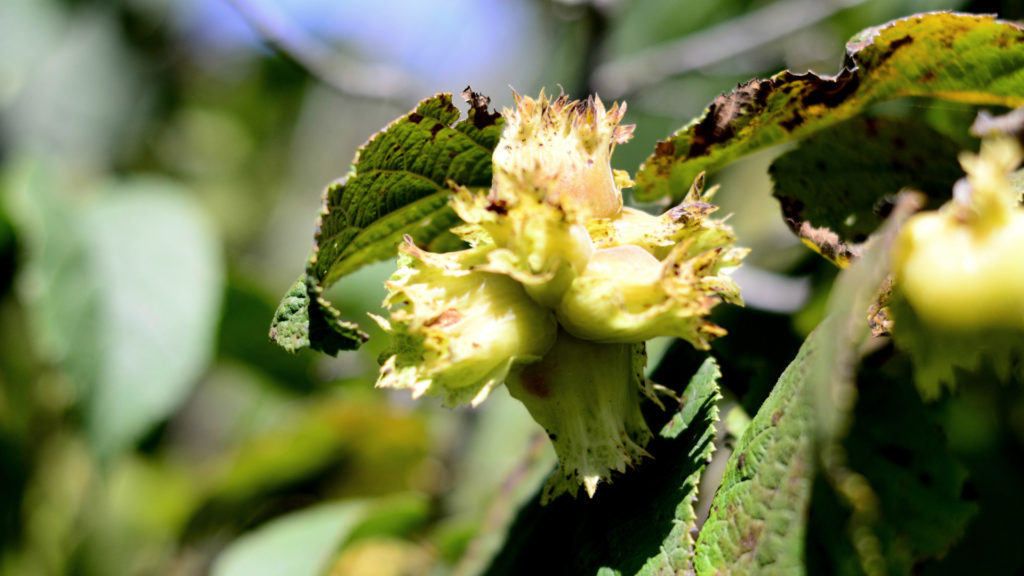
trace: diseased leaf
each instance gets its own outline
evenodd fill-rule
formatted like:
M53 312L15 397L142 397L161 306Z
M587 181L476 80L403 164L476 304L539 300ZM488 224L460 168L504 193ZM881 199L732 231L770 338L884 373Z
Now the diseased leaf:
M699 172L713 170L757 149L806 136L854 116L875 104L901 97L926 96L964 102L1015 107L1024 104L1024 27L989 16L943 12L911 16L863 31L848 42L842 70L834 76L783 71L767 79L754 79L715 99L702 116L659 144L636 175L636 197L643 201L669 196L679 199Z
M804 344L738 442L730 458L721 484L714 498L709 517L702 528L696 546L695 566L697 574L801 574L803 569L803 549L807 509L810 497L815 466L815 422L812 410L812 382L809 378L822 333L815 332Z
M802 141L797 148L777 158L771 166L775 197L779 200L785 222L804 242L838 265L845 266L862 251L862 244L888 216L896 194L905 186L923 192L933 199L930 207L935 208L950 198L950 190L961 174L957 160L959 145L923 124L904 120L872 118L856 118L817 133Z
M609 573L649 575L688 569L692 555L692 541L689 535L695 521L693 509L698 480L713 451L714 425L718 418L718 366L709 358L690 381L683 395L679 410L647 447L653 458L599 489L593 499L561 497L544 506L540 506L540 493L522 509L509 531L509 538L486 573L490 576L509 574L582 574Z
M323 195L323 206L317 222L313 252L306 268L304 295L299 283L293 286L280 305L271 329L271 339L292 352L307 346L331 354L358 347L367 337L356 324L340 320L340 314L322 295L323 290L344 276L365 265L395 256L396 248L406 234L422 245L445 235L459 220L447 203L452 184L475 188L489 188L491 180L491 154L501 134L501 116L487 111L488 99L468 89L462 94L472 106L467 118L456 123L460 113L447 93L423 100L414 110L393 122L361 147L346 178L328 186Z

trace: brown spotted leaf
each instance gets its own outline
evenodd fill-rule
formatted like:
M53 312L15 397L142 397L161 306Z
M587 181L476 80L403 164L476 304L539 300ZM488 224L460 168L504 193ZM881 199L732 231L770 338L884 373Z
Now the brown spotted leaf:
M422 101L415 109L389 125L360 148L346 177L326 188L317 224L313 251L304 274L281 302L271 327L270 338L291 352L308 346L332 355L341 350L355 349L368 337L354 322L344 321L322 291L344 276L368 264L395 256L397 246L406 234L422 245L447 241L450 227L459 222L448 202L452 184L481 189L491 186L491 154L500 137L502 118L487 109L489 99L467 88L463 96L471 106L468 117L456 123L460 115L449 94L440 94Z
M768 146L803 137L857 115L873 105L900 97L925 96L971 103L1014 107L1024 104L1024 27L989 16L945 12L915 15L863 31L848 42L843 67L835 76L783 71L767 79L754 79L715 99L703 115L657 146L655 152L641 167L636 178L636 196L642 201L669 196L680 198L701 171L712 171L746 154Z

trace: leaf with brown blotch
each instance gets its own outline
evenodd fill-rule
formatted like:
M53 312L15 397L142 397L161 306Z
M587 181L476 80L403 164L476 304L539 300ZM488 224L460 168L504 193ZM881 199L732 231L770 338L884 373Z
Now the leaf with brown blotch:
M970 103L1013 107L1024 105L1024 27L989 16L943 12L915 15L863 31L848 42L842 70L833 76L783 71L767 79L754 79L715 99L702 115L665 141L661 141L636 176L636 198L647 201L669 196L679 199L700 171L713 171L746 154L765 147L804 137L857 115L876 104L902 97L923 96Z

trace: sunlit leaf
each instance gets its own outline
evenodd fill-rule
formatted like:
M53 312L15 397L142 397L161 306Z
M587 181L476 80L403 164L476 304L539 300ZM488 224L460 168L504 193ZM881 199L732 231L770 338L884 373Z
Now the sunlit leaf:
M278 354L274 343L267 340L265 332L266 319L273 316L275 304L264 288L257 283L256 278L249 278L235 273L229 280L218 335L218 355L237 361L251 368L259 370L272 378L271 382L286 389L308 393L317 388L319 381L314 375L313 365L316 360L314 355L298 355Z
M712 358L708 358L691 381L680 402L680 409L659 434L665 438L676 438L696 424L698 433L702 434L688 456L694 462L710 462L714 448L714 423L718 418L717 406L711 409L712 421L698 419L699 412L707 409L706 402L720 398L717 388L717 381L721 375L717 364ZM644 576L655 576L667 573L672 574L693 569L694 545L693 533L696 528L697 516L693 506L697 500L700 478L705 466L697 466L684 479L675 509L675 521L658 554L648 560L637 575Z
M355 323L341 319L341 313L322 295L323 289L316 281L303 274L284 297L274 315L270 331L270 338L287 351L294 352L307 347L335 356L339 351L355 349L370 337Z
M697 574L731 573L736 574L757 574L769 566L775 574L801 574L806 515L815 467L815 423L812 408L812 386L808 378L820 338L812 335L789 366L736 445L712 504L710 515L701 530L696 546L695 568Z
M463 95L472 104L469 116L458 123L459 113L448 93L423 100L413 111L398 119L371 139L359 150L348 175L325 190L313 250L305 275L286 295L275 317L270 337L290 352L308 346L331 354L358 347L367 337L354 323L341 320L340 314L322 295L322 291L343 276L367 264L395 256L397 246L405 234L424 244L444 235L459 220L448 204L452 184L485 189L491 182L491 154L500 136L501 117L487 111L488 99L468 90ZM300 286L304 280L306 287L304 295Z
M847 44L843 69L835 76L783 71L765 80L754 79L717 98L700 117L660 144L637 173L637 198L649 201L666 196L681 197L699 172L712 171L757 149L808 135L856 115L878 103L902 97L927 96L969 103L1014 106L1024 103L1024 31L1020 25L983 16L944 12L916 15L862 31Z

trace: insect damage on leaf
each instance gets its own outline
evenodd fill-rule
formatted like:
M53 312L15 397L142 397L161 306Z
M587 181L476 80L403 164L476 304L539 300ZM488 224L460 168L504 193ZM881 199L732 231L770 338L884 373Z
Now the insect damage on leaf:
M496 124L502 115L496 111L490 111L489 107L491 99L488 97L472 90L468 85L461 94L462 98L471 106L471 117L474 127L480 130Z
M686 156L694 157L706 155L713 145L726 141L734 137L737 122L744 116L763 109L767 102L767 97L772 88L772 81L754 79L740 85L729 94L721 94L712 102L703 118L693 126L689 149ZM677 148L673 145L667 152L674 154ZM659 146L655 154L663 151Z

